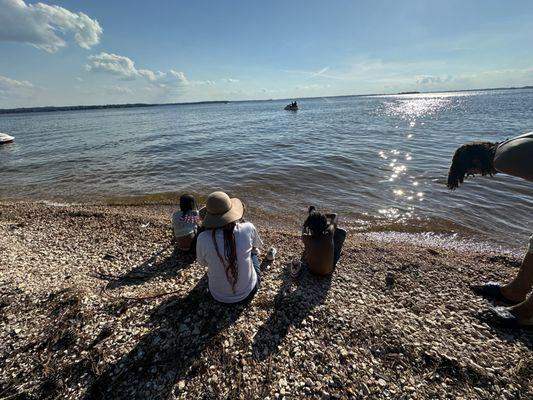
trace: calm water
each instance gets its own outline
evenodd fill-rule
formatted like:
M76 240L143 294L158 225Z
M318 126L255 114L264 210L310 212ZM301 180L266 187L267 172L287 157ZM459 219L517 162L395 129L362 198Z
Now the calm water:
M521 245L532 230L533 184L504 175L488 178L476 178L455 192L449 192L444 185L454 148L467 141L480 139L497 141L533 130L533 90L515 90L391 96L369 96L302 100L300 112L283 111L284 101L251 102L205 105L167 106L137 109L0 115L0 131L16 136L16 143L0 147L0 198L63 201L101 201L108 197L187 191L204 194L216 189L223 189L244 199L250 206L274 213L298 214L311 204L337 210L349 227L360 230L393 230L415 232L461 233L482 239L495 238L500 244Z

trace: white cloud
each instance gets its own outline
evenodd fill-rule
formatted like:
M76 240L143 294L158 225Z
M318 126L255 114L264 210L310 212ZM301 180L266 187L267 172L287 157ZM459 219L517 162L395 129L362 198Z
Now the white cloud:
M130 88L118 86L110 86L112 87L108 87L106 91L108 94L115 95L129 95L133 94L133 92Z
M323 77L333 79L338 79L338 77L327 74L325 73L331 68L327 66L317 71L294 70L285 70L285 72L293 74L303 75L312 78L319 77Z
M21 81L13 79L0 75L0 97L6 97L6 98L14 96L19 97L28 97L32 95L35 91L35 86L31 82L27 81Z
M227 78L226 79L222 79L222 82L227 83L237 83L241 81L239 79Z
M313 76L320 76L325 74L329 69L329 67L325 67L320 70L314 73L313 72Z
M216 84L216 82L211 80L206 80L202 81L191 81L190 83L193 85L197 85L201 86L202 85L211 86L215 86Z
M439 76L431 75L421 75L416 77L416 84L420 85L425 86L437 85L445 83L452 82L454 78L450 75Z
M306 84L308 85L298 86L297 85L296 90L315 90L329 88L332 86L329 84Z
M144 74L144 70L138 70L136 69L133 61L127 57L103 52L97 55L93 55L89 56L90 63L86 65L87 70L92 71L102 71L114 74L119 76L122 78L129 78L133 79L137 76L148 76Z
M171 77L177 81L182 85L187 85L190 83L189 82L184 73L172 70L171 69L167 75L167 77Z
M168 72L154 71L146 69L137 69L133 60L125 56L103 52L97 55L93 55L89 56L89 64L85 65L88 71L97 71L109 73L117 76L123 80L132 80L138 78L144 79L151 85L162 88L169 88L179 86L185 86L189 85L189 81L183 72L172 70Z
M68 33L73 34L76 42L80 47L88 49L99 43L100 37L103 31L97 20L91 18L82 12L74 13L60 6L43 4L44 3L27 4L22 0L0 0L0 41L17 42L27 43L51 53L56 52L59 48L67 46L63 37Z

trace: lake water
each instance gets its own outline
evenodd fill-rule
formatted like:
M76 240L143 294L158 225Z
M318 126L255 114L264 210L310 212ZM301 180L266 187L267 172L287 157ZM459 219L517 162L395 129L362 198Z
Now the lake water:
M0 198L77 202L99 202L109 198L129 202L142 201L167 202L181 192L191 192L204 195L220 188L240 197L251 207L278 215L302 215L309 204L338 212L344 224L357 231L386 231L456 233L513 246L524 244L533 227L533 184L500 174L492 178L475 177L453 193L445 188L447 172L454 150L465 142L473 140L498 141L533 130L533 90L503 90L431 94L303 99L297 112L282 110L287 101L267 101L64 112L0 115L0 130L16 137L16 143L0 146ZM139 198L117 199L117 196L149 195Z

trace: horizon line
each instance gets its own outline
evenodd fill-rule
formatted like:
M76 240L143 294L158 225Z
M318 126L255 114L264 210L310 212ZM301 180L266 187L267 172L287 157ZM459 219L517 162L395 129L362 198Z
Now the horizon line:
M253 102L292 100L303 100L327 98L356 97L405 95L416 94L449 93L483 91L500 90L510 90L533 89L533 85L527 85L518 87L505 87L485 88L435 91L409 91L393 93L348 94L342 95L315 96L305 97L292 97L261 99L231 100L207 100L183 102L159 103L122 103L67 105L60 106L54 105L5 108L0 109L0 114L31 112L79 111L94 109L131 108L184 105L205 104Z

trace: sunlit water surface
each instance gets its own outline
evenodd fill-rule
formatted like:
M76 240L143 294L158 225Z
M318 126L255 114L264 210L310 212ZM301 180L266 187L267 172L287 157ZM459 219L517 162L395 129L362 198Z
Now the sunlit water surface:
M286 101L274 101L107 110L0 115L0 131L16 135L16 143L0 147L0 198L60 201L101 201L119 196L151 195L126 201L167 201L180 192L191 192L204 195L215 189L223 189L244 199L248 206L281 216L302 215L309 204L340 213L344 224L353 230L454 233L513 246L523 244L532 230L533 184L501 174L493 178L475 178L453 193L445 188L447 170L456 146L471 140L497 141L533 130L533 90L510 90L410 95L345 97L301 100L299 112L283 111Z

